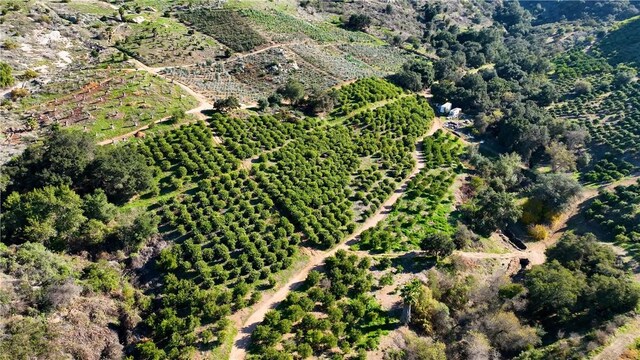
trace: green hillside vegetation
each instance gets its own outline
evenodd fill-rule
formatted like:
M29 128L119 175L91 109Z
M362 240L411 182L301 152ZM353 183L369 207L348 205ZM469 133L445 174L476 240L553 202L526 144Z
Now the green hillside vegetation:
M624 63L640 69L640 16L626 20L616 25L599 43L598 47L614 65Z
M250 27L246 20L237 11L208 9L201 8L195 11L189 11L180 13L179 18L182 22L191 26L205 34L208 35L237 52L249 51L267 42L260 34Z
M628 243L629 245L636 244L640 238L640 183L627 186L618 186L612 191L602 191L586 211L586 215L592 221L600 225L608 234L611 238L620 243ZM634 249L633 253L637 255L637 250Z
M362 350L371 350L376 348L380 337L393 321L385 313L370 294L373 287L373 278L368 272L371 263L370 259L349 255L343 250L339 250L336 255L325 260L324 272L312 271L307 277L301 290L292 291L278 308L267 313L264 322L256 327L252 334L252 352L263 358L293 359L292 353L301 358L306 358L314 354L328 356L332 354L348 355L357 352L361 357L367 353Z
M125 3L65 0L61 2L7 2L0 6L0 24L9 31L0 51L0 87L7 91L0 105L2 156L12 159L3 164L0 179L0 360L78 358L178 360L198 358L301 359L570 359L587 358L610 344L630 345L624 324L636 318L640 289L634 275L640 237L640 144L639 19L634 2L591 2L485 1L373 2L343 1L181 1L136 0ZM436 118L433 108L449 101L461 114Z
M607 182L618 179L629 174L635 170L639 161L638 144L640 140L639 114L640 83L634 80L637 71L623 64L612 67L598 50L587 53L581 50L573 50L554 59L555 67L554 80L561 96L561 101L551 107L553 115L566 119L580 126L583 130L573 133L571 137L588 139L590 143L588 147L592 160L591 166L582 166L585 182Z

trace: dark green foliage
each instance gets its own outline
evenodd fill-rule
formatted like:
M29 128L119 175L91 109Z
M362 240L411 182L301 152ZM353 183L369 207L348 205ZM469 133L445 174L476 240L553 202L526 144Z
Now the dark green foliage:
M105 192L101 189L97 189L94 193L85 195L83 199L83 204L82 206L84 214L88 219L95 219L104 222L108 222L115 216L116 208L113 204L109 203Z
M364 31L371 23L371 19L368 15L362 14L352 14L344 23L344 28L355 31Z
M640 51L637 49L640 44L640 17L637 16L622 23L615 29L607 34L604 39L600 42L599 47L602 51L609 59L611 63L616 64L624 63L636 67L640 66Z
M420 245L421 249L428 253L430 255L438 257L445 257L450 255L455 249L455 244L450 236L446 234L440 233L434 233L429 235L423 239Z
M560 212L566 209L572 200L578 197L582 190L581 186L577 180L569 175L563 174L541 174L538 178L535 184L530 191L533 198L541 202L545 208L552 212Z
M521 6L518 1L509 1L497 7L493 17L497 21L503 25L509 32L516 33L522 33L524 34L528 32L531 26L531 14Z
M289 79L285 85L285 86L277 91L281 94L283 98L289 100L292 104L296 104L305 97L305 92L303 84L298 81L294 79Z
M504 229L507 225L515 223L520 217L522 213L522 209L515 202L515 194L502 191L497 191L490 187L487 187L479 192L477 196L469 203L464 205L463 211L470 226L479 233L488 234L498 229Z
M403 69L419 74L421 78L422 87L428 88L431 87L435 77L434 69L432 63L428 61L424 60L414 60L403 65Z
M553 1L527 0L521 2L522 6L531 11L535 18L535 24L553 23L562 21L593 20L607 22L612 19L621 20L638 13L639 8L634 1L625 0L621 1L575 1L567 0Z
M27 148L23 154L8 163L5 170L9 178L8 191L14 191L25 192L38 187L67 185L80 193L89 193L99 190L103 191L111 201L124 202L136 194L145 191L151 184L151 170L143 157L135 152L128 146L101 148L99 152L95 147L94 139L87 134L79 131L68 131L54 129L42 144L37 144Z
M233 96L229 96L229 97L223 99L219 99L215 101L214 105L214 109L224 112L240 108L240 104L239 99Z
M582 236L570 234L564 236L556 247L546 250L550 261L542 265L534 266L526 275L525 284L528 289L530 299L529 306L532 312L546 321L558 321L566 322L577 319L590 319L601 320L633 310L637 305L640 298L640 288L629 275L619 269L612 251L605 245L597 243L595 236L589 234Z
M50 186L22 194L14 192L5 199L2 217L2 240L7 243L40 242L55 248L64 248L76 235L86 218L83 214L82 205L82 199L72 190L67 186L57 187Z
M640 183L627 186L618 186L612 191L602 191L586 211L586 216L592 221L601 225L611 237L620 242L636 242L640 241L640 213L638 213L638 207L640 203Z
M348 255L344 250L339 250L334 257L327 258L325 265L325 273L320 275L320 279L311 280L307 279L304 290L291 292L278 308L267 313L264 321L252 332L252 353L269 359L287 356L287 351L276 350L276 345L280 344L284 335L292 333L298 346L289 351L303 358L312 354L330 354L340 344L340 354L347 355L357 349L371 349L375 348L383 326L387 320L379 306L369 294L373 283L372 276L367 272L371 262L367 258L361 259L354 255ZM313 312L321 312L327 315L317 319ZM319 273L314 273L313 277L318 277Z
M529 295L531 299L530 306L535 314L542 317L549 316L557 316L564 321L568 320L571 316L578 302L578 299L582 290L586 286L584 277L580 274L575 274L565 268L557 261L553 261L542 265L536 266L527 274L526 285L529 291Z
M158 230L159 218L152 213L141 212L137 214L133 214L127 218L121 218L113 234L113 239L116 240L117 244L109 243L108 246L115 246L117 248L122 248L128 251L134 250L138 250L141 245L143 245L146 240L157 234Z
M199 31L210 36L235 51L240 52L249 51L256 47L265 43L266 41L263 37L250 27L248 23L238 12L230 10L220 10L204 8L179 13L179 18L182 22L189 24Z
M145 191L151 186L152 180L152 169L148 166L144 156L126 147L112 147L98 153L89 170L89 177L93 187L102 189L111 200L117 202L124 202L134 195Z
M597 238L592 234L587 234L583 236L577 236L574 234L568 234L554 247L548 249L546 253L549 260L556 260L572 271L580 271L589 276L599 272L607 272L616 266L616 255L610 248L603 246L597 242Z
M94 139L88 134L78 131L54 130L42 143L27 148L23 154L15 158L6 165L4 171L10 178L8 191L27 191L37 187L41 187L49 185L67 185L76 187L82 186L86 169L93 160L95 153Z
M397 85L405 89L412 91L419 91L425 86L422 82L421 75L416 72L408 70L403 70L393 76L389 79Z

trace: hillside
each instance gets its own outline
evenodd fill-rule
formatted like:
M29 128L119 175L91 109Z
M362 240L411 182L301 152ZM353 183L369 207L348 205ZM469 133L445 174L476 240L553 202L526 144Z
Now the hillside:
M627 64L640 69L640 51L638 51L640 44L640 17L634 17L619 23L605 36L599 44L599 47L613 65L622 64Z
M636 38L639 21L635 2L439 1L217 0L197 1L8 0L0 3L1 177L0 256L0 359L378 359L573 359L630 356L637 352L638 256L640 100Z

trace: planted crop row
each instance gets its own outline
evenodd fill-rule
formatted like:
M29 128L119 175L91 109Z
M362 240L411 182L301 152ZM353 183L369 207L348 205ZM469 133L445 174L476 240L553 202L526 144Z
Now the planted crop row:
M397 97L403 93L403 90L399 87L379 78L365 78L344 86L338 90L338 100L339 104L333 113L336 117L346 115L356 109L364 107L368 104Z
M183 22L192 26L199 31L212 37L221 43L238 52L250 51L256 47L266 43L266 40L252 28L242 16L235 11L225 10L219 10L203 8L179 13L179 19Z
M587 217L602 226L617 242L626 243L636 243L640 242L640 182L627 186L618 186L612 191L603 191L599 195L593 202L586 212Z
M294 118L282 120L270 115L253 116L243 119L230 118L221 114L214 114L210 120L210 124L217 134L223 138L225 147L227 148L239 158L244 159L281 146L289 139L299 137L313 126L313 122L309 119L299 120Z
M388 327L389 319L370 293L373 286L373 279L368 270L371 265L369 258L359 258L340 249L335 256L326 260L323 273L312 271L306 279L302 289L290 293L285 301L265 315L265 320L252 332L252 353L271 359L277 358L290 359L292 354L297 358L307 358L314 354L321 357L349 355L357 350L372 350L377 346L381 335Z

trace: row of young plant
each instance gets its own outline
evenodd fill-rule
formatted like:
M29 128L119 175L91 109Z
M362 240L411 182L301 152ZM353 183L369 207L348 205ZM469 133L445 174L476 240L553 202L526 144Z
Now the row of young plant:
M212 178L228 173L238 168L240 162L225 147L215 146L213 142L213 132L203 121L194 124L180 127L157 136L153 136L148 138L138 146L138 151L145 155L149 164L160 167L162 171L167 172L169 178L184 178L187 174L194 179L199 177Z
M237 157L241 159L245 159L269 150L282 146L286 140L302 136L304 132L310 130L314 125L314 121L310 118L301 119L289 118L285 119L269 115L253 116L243 119L233 119L221 114L214 114L210 120L210 124L216 133L224 139L224 145L228 149Z
M619 179L635 169L632 163L638 161L640 137L640 83L634 80L638 71L622 64L613 68L597 50L587 53L577 48L555 59L555 83L563 97L558 105L551 108L551 112L556 116L574 121L587 130L590 136L590 140L596 160L592 165L584 168L583 179L589 182L607 182Z
M216 39L216 40L237 52L249 51L267 42L261 35L251 28L250 24L237 12L232 10L220 10L204 8L199 8L193 10L182 12L178 14L178 19L188 25L193 27L197 30Z
M615 187L613 191L602 191L589 207L586 212L587 217L592 221L597 223L603 227L615 241L623 243L637 243L640 239L640 213L638 212L640 205L640 182L632 185Z
M464 150L462 144L454 136L439 130L432 136L423 139L422 155L427 166L408 183L407 191L395 205L389 218L375 227L364 232L356 246L360 249L383 253L391 251L405 251L409 249L423 247L423 243L433 234L443 234L450 235L455 231L448 218L452 208L452 199L449 191L460 165L459 157Z

